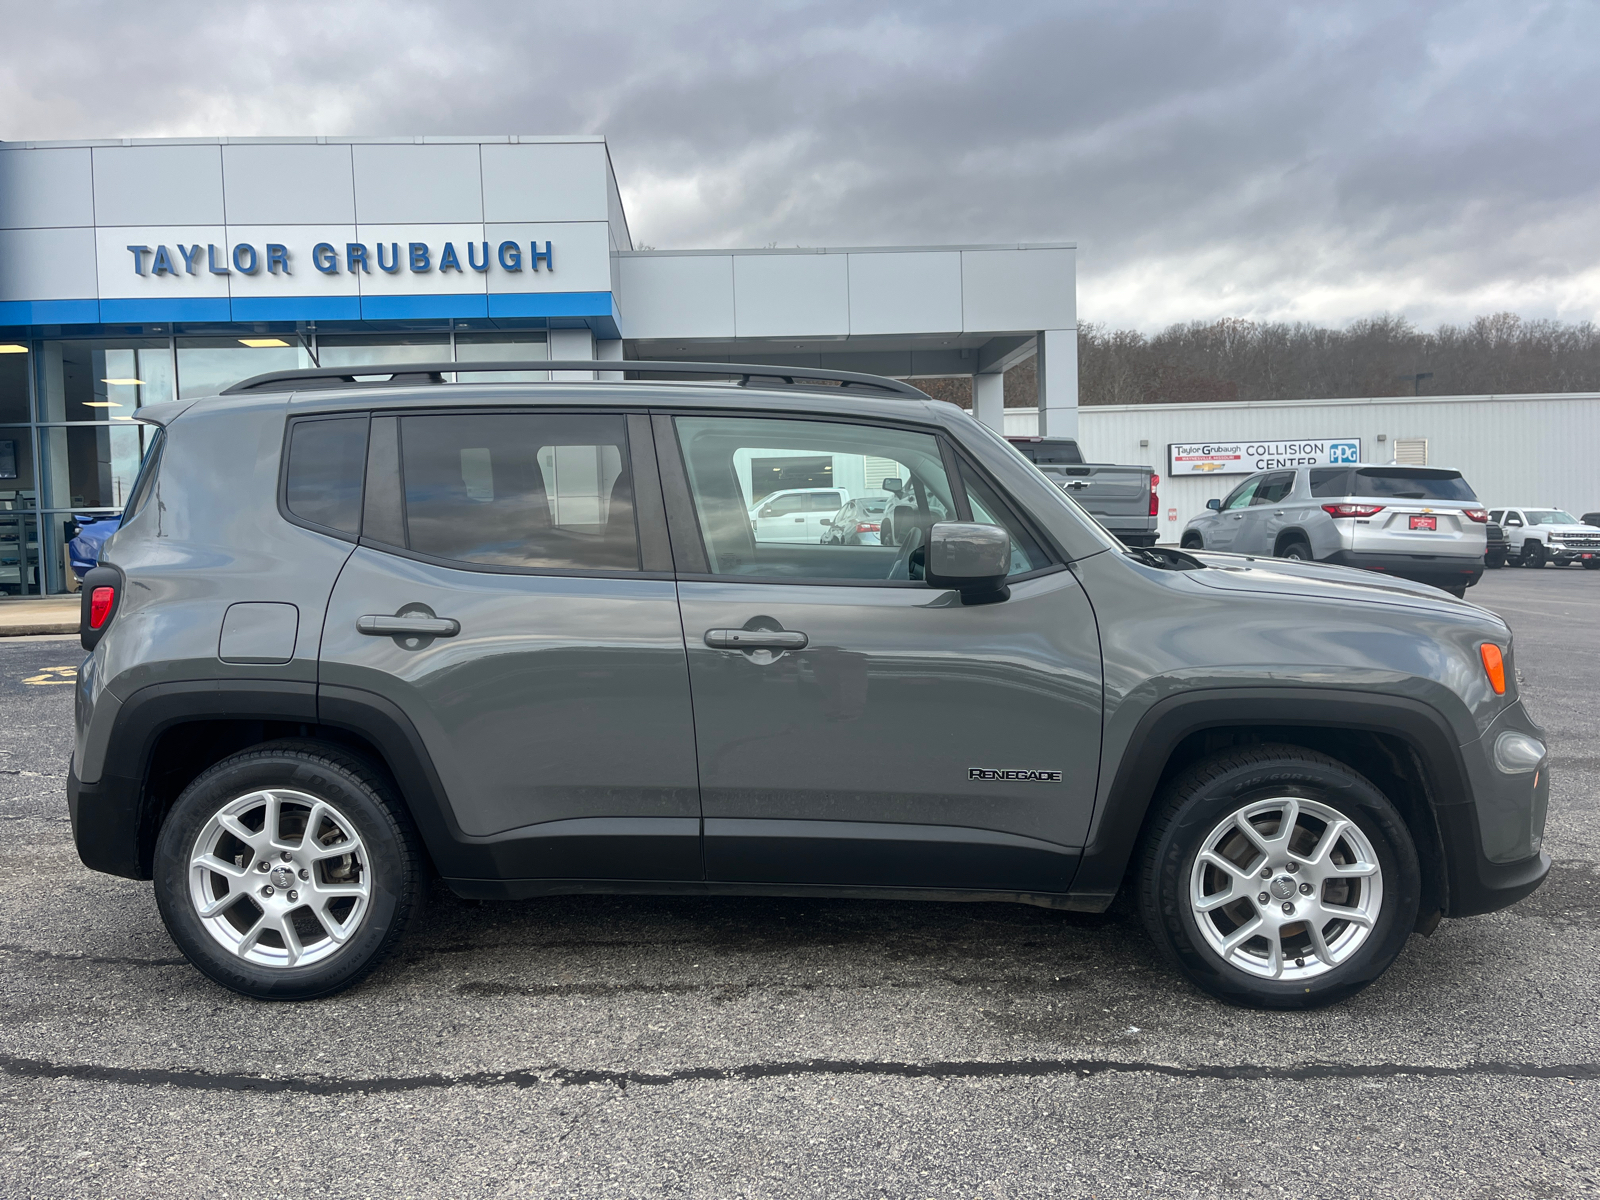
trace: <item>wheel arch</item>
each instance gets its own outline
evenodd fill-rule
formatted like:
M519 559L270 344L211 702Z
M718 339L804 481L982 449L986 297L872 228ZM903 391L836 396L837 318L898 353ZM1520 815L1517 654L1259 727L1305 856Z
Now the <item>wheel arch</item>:
M1273 557L1280 557L1289 544L1296 542L1302 542L1310 549L1312 545L1310 534L1300 527L1294 525L1279 532L1274 543Z
M458 837L440 781L418 735L403 714L376 695L324 687L320 699L315 684L258 680L180 682L154 685L136 691L119 709L100 781L90 786L71 781L73 826L80 859L92 869L139 880L152 879L155 844L165 816L188 783L213 764L250 747L285 738L319 741L355 753L387 777L415 822L430 857L448 856Z
M1450 820L1450 831L1441 829L1441 817L1454 817L1471 795L1468 773L1449 724L1439 712L1418 701L1386 695L1296 688L1207 690L1171 697L1151 707L1138 724L1093 821L1072 892L1095 908L1109 905L1121 887L1134 854L1152 818L1156 799L1176 776L1194 762L1231 747L1279 742L1324 753L1368 777L1399 809L1416 844L1423 872L1423 893L1418 929L1427 932L1450 910L1452 861L1447 852L1447 832L1455 843L1462 822Z

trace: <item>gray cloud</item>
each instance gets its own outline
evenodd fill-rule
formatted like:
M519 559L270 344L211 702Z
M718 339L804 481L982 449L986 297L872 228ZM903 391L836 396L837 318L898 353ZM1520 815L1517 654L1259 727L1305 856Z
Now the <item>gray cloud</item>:
M1600 11L1588 3L1285 3L879 4L516 4L477 0L432 4L376 1L341 4L6 4L7 45L0 52L0 136L11 139L199 134L605 132L638 237L658 247L1077 240L1083 317L1150 329L1174 320L1232 315L1336 322L1387 309L1426 323L1510 307L1527 315L1590 319L1600 310L1600 111L1594 99Z

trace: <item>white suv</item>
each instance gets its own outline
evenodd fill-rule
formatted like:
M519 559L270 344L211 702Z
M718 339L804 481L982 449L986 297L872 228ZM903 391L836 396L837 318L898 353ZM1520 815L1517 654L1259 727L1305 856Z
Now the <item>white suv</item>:
M1580 561L1586 569L1600 569L1600 530L1582 523L1569 513L1561 509L1522 507L1491 511L1491 518L1503 527L1507 541L1507 559L1524 566L1542 567L1549 563L1565 565Z

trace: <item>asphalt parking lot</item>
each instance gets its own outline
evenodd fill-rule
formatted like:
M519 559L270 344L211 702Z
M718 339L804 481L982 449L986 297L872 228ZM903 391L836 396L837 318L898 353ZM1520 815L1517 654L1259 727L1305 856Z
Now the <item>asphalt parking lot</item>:
M1555 779L1546 845L1557 861L1546 887L1509 912L1444 923L1432 938L1416 937L1384 980L1345 1006L1303 1015L1227 1009L1160 968L1131 912L1092 917L1007 905L587 897L477 906L436 890L423 926L399 957L350 994L303 1005L262 1005L221 990L183 963L158 920L149 885L89 873L73 852L65 804L75 640L7 639L0 657L0 1196L306 1197L1375 1196L1548 1197L1600 1193L1600 695L1600 574L1569 570L1491 572L1469 596L1511 621L1526 701L1551 735Z

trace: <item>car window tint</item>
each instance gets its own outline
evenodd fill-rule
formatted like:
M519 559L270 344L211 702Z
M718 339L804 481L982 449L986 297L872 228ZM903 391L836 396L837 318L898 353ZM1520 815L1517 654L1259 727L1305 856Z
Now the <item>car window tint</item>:
M1393 466L1355 468L1352 490L1347 494L1360 497L1428 500L1476 501L1476 494L1457 471Z
M1314 468L1309 471L1310 492L1313 497L1335 497L1349 495L1349 468Z
M366 453L368 418L364 416L296 421L292 427L286 476L286 504L290 513L308 522L355 535L359 534L362 490Z
M1048 565L1048 558L1038 544L1002 503L992 488L966 464L962 464L961 473L966 490L971 517L974 522L1005 527L1011 535L1011 561L1008 575L1018 575Z
M1490 519L1497 523L1501 521L1503 514L1503 510L1492 510L1490 513Z
M760 515L772 517L789 515L805 511L806 507L806 497L802 494L790 494L776 497L762 507Z
M932 523L956 511L937 438L929 434L873 425L746 417L678 417L675 422L694 503L712 574L825 581L920 579L920 564L911 561ZM765 522L748 518L757 501L756 468L784 462L803 463L806 470L833 480L840 488L806 495L826 495L830 500L804 511L836 511L847 492L882 504L880 545L828 544L826 526L820 539L814 522ZM892 495L882 484L899 480L900 490Z
M400 435L408 545L412 551L446 559L519 569L639 570L640 564L624 416L505 413L402 416Z
M838 510L842 502L842 498L839 492L818 492L809 494L809 511L820 512L833 512Z
M1283 499L1292 489L1294 478L1294 472L1281 472L1265 477L1257 488L1251 503L1257 505L1274 504Z

